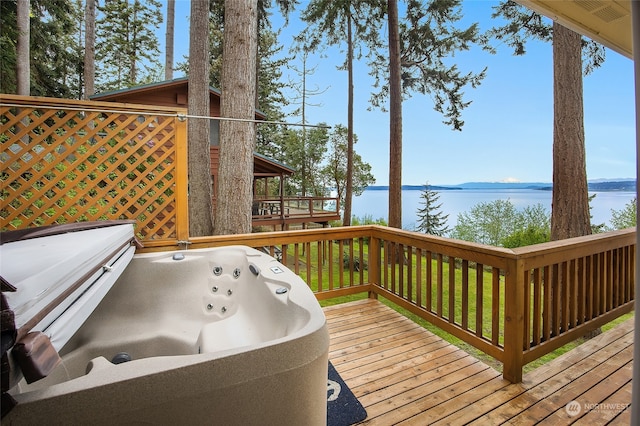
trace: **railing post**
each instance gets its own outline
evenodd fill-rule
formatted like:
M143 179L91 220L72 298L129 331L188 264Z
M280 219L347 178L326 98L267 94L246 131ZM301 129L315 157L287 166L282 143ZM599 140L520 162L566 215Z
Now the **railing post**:
M368 281L371 286L378 286L381 282L380 259L380 238L373 236L373 232L369 235L368 254L368 272L369 270ZM369 298L377 299L378 292L369 290Z
M187 120L179 118L174 118L175 122L174 136L176 159L174 164L176 177L175 179L176 219L176 239L179 241L189 241L189 223L188 200L188 178L187 129Z
M515 258L508 262L508 266L505 272L505 281L504 322L504 344L503 377L507 380L513 383L518 383L522 381L523 358L524 326L524 302L524 269L522 260Z

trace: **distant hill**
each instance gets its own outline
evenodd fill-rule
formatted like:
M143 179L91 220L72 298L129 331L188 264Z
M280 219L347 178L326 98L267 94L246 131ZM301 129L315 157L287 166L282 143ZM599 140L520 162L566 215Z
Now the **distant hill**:
M588 182L589 190L596 191L636 191L636 180L630 181L610 181Z
M447 186L430 185L430 189L437 191L456 190L497 190L520 189L547 190L552 190L552 184L541 182L468 182L457 185L445 185ZM588 187L590 191L636 191L636 179L599 179L588 182ZM402 185L402 190L423 190L424 185ZM389 186L377 185L367 187L367 190L388 190Z
M538 189L547 188L551 187L551 183L533 182L469 182L458 185L461 189Z
M456 186L443 186L429 185L430 189L435 191L452 190L462 190L463 188ZM402 190L424 190L424 185L402 185ZM388 190L390 186L377 185L367 186L366 190Z

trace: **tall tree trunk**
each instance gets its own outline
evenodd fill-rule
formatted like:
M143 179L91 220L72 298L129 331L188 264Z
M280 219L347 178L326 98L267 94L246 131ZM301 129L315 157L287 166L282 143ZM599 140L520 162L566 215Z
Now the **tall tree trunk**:
M95 27L96 7L95 0L86 0L85 11L85 41L84 64L84 99L89 99L89 97L95 93Z
M388 0L389 42L389 54L390 58L389 67L389 95L390 103L389 107L390 115L390 140L389 183L389 227L402 228L401 194L402 182L402 103L401 80L401 65L398 18L397 0Z
M353 45L352 26L350 5L348 5L347 22L347 45L348 49L347 54L348 78L348 107L347 152L346 178L345 191L345 201L343 219L343 226L350 226L351 222L352 209L353 179L354 134L353 125L354 92L353 77Z
M17 16L17 32L18 30L16 53L16 94L21 95L30 96L30 4L30 0L17 0L17 8L16 12Z
M165 79L169 80L173 79L174 44L175 7L175 0L168 0L167 5L166 28L165 51Z
M191 236L207 236L213 234L213 212L209 126L209 119L190 118L188 124L189 197L189 227ZM188 111L190 115L201 116L210 116L209 97L209 2L199 1L191 1L190 14L189 81Z
M591 234L586 167L584 125L581 49L581 36L574 32L554 22L553 27L554 97L553 179L552 209L551 224L551 240L558 240Z
M306 152L307 133L306 124L306 74L307 76L306 67L306 62L308 55L307 51L303 53L302 90L302 96L301 115L303 127L302 128L302 148L303 152ZM303 157L302 162L302 175L301 196L304 197L307 195L307 187L310 180L308 176L309 171L307 165L307 159Z
M226 0L225 5L225 24L223 44L223 59L221 78L221 116L225 118L247 119L251 120L255 118L257 18L257 0ZM255 147L256 132L255 123L221 120L220 127L220 164L219 168L218 197L215 220L215 235L229 234L250 233L252 221L253 155Z

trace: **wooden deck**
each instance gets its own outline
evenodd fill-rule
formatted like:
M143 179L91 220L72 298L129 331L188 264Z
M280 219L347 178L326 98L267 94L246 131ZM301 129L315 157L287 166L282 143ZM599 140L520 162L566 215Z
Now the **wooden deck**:
M631 385L633 352L633 319L626 322L525 375L521 384L511 384L502 378L499 372L460 349L450 344L378 301L369 299L324 308L331 337L329 357L336 369L367 410L368 418L361 424L382 425L420 425L433 424L446 425L547 424L551 425L570 424L601 425L630 423ZM578 402L568 406L577 410L569 415L566 405L573 401Z

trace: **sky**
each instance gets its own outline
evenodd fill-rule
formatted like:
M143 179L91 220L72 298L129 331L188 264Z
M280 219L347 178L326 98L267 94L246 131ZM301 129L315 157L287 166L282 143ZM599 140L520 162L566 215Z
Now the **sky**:
M434 103L430 97L416 93L403 102L403 147L402 183L406 185L451 185L474 181L491 182L552 182L553 91L552 47L550 43L529 42L525 56L513 56L510 48L504 44L497 46L498 53L494 55L479 49L458 54L453 58L462 72L477 72L487 67L487 75L478 88L466 87L464 98L473 102L461 113L465 124L460 132L442 123L445 118L433 109ZM605 64L583 79L587 176L588 180L636 177L635 129L633 61L607 48ZM354 70L354 130L358 140L354 149L372 168L377 185L388 185L389 163L389 113L370 109L369 98L374 88L365 63L358 63ZM307 68L315 68L315 72L307 77L307 86L323 92L310 98L306 114L308 124L326 123L331 126L347 124L347 72L336 69L344 60L343 46L309 56ZM483 32L495 24L491 18L492 8L499 2L486 0L465 0L463 4L464 23L478 22ZM175 60L180 62L188 53L188 30L189 0L176 0L176 19ZM292 38L305 28L296 13L305 7L306 1L302 0L286 26L277 9L271 17L272 29L283 28L278 38L285 52L292 46ZM288 67L282 70L284 81L300 81L299 75ZM289 67L301 69L302 61L294 58ZM160 37L162 57L164 57L164 27ZM301 118L291 116L286 121L299 122ZM294 92L284 93L292 99L298 95ZM298 105L290 105L291 112Z

